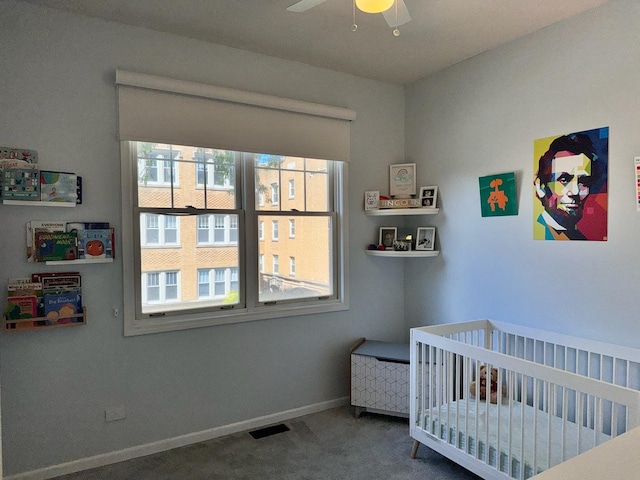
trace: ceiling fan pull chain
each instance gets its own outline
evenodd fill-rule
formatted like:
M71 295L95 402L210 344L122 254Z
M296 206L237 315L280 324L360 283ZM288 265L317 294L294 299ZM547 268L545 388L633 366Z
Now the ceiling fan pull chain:
M398 28L398 0L395 0L395 7L396 25L392 32L395 37L398 37L400 34L400 32Z
M358 27L356 23L356 0L353 0L353 24L351 28L352 32L356 32L356 31Z

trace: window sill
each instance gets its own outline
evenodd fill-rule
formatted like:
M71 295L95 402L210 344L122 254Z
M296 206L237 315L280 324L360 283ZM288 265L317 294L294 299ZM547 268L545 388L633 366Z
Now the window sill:
M227 310L223 312L216 312L215 315L205 313L177 316L173 318L169 317L148 318L137 320L133 319L133 315L125 312L124 329L124 336L134 336L148 334L159 333L240 323L313 314L329 313L349 310L349 301L327 300L327 303L305 307L297 305L293 306L282 305L260 308L260 311L244 309Z

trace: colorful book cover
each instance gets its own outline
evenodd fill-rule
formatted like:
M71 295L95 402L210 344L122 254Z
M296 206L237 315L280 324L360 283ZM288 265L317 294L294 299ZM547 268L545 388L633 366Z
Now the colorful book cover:
M16 168L33 169L37 168L38 158L37 151L33 150L7 147L0 146L0 168Z
M98 229L78 230L77 232L78 238L78 258L83 259L113 258L113 251L112 232L110 228Z
M65 231L66 222L42 221L31 221L26 224L27 235L26 233L27 257L27 261L32 262L36 261L35 256L35 251L33 247L35 238L35 233L38 231L47 231L51 232L56 231Z
M38 297L34 296L9 296L7 300L5 311L5 316L7 321L15 320L19 320L37 317ZM37 325L37 322L25 322L7 323L7 328L16 329L32 327Z
M74 260L78 258L77 251L77 236L75 232L50 232L36 231L35 235L34 246L36 261L44 262L47 261Z
M82 320L82 318L72 316L82 313L81 295L77 293L44 294L44 314L47 319L46 324L50 325L72 323L76 323Z
M76 204L78 194L77 175L73 173L46 171L40 170L40 200L47 202L60 202Z
M39 171L36 169L6 168L2 170L2 194L3 200L21 200L36 201L40 200L40 193L39 186L40 182L39 175Z

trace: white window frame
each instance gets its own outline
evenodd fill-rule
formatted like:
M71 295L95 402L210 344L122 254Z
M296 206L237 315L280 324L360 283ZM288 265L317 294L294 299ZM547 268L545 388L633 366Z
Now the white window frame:
M294 256L290 256L289 259L289 275L293 277L294 275L295 277L296 269L296 260Z
M289 238L295 238L295 219L289 219Z
M279 239L279 220L273 220L272 223L272 235L271 240L274 241L278 241Z
M334 189L332 196L335 232L335 240L332 246L336 271L332 279L335 295L329 298L305 299L290 304L283 302L267 305L258 301L256 292L248 283L259 277L260 262L257 250L258 241L258 215L280 215L283 220L290 217L291 213L254 209L256 193L253 188L245 188L245 209L238 210L238 214L248 216L239 224L238 238L246 240L238 243L243 260L238 276L240 283L244 282L247 295L239 306L231 310L212 307L203 312L185 313L169 317L169 315L159 316L141 314L135 310L136 296L140 295L139 282L135 282L135 245L139 245L133 236L123 238L122 252L125 289L125 336L136 335L264 319L347 310L349 306L346 284L348 280L348 266L346 246L347 231L346 196L346 179L348 164L334 161L334 169L330 173ZM122 142L122 158L129 162L123 161L122 172L124 180L123 185L131 185L127 178L135 178L136 142ZM123 187L123 231L139 232L140 228L134 228L134 189ZM236 174L245 181L251 181L254 174L250 164L248 172L240 165Z

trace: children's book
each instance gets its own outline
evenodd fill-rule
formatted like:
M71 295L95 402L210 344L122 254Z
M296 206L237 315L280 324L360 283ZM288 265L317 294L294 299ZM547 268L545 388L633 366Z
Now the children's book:
M113 258L113 249L112 232L110 228L103 229L77 230L78 240L78 258L83 259Z
M83 319L80 317L74 317L73 315L82 313L81 297L80 293L72 293L44 294L44 314L47 319L45 324L50 325L72 323L77 323Z
M35 169L7 168L2 169L2 193L3 201L8 200L21 200L36 201L40 200L39 177L39 171Z
M7 320L19 320L38 317L38 309L42 295L42 284L38 282L32 282L30 278L15 278L9 280L7 288L7 300L5 308L5 316ZM9 323L4 324L10 329L23 328L36 326L37 322L22 321L22 322Z
M5 310L5 316L7 320L22 320L37 317L38 297L34 296L15 296L13 297L8 297ZM9 323L9 328L16 329L36 326L38 322L22 321L24 322Z
M37 168L38 160L38 155L37 151L33 150L8 147L4 147L0 146L0 169L7 168L18 168L33 169Z
M44 221L29 221L26 227L27 231L26 235L27 255L27 261L32 262L36 261L35 256L35 251L33 247L36 231L44 231L51 232L58 231L65 232L66 222Z
M77 234L74 232L55 232L35 231L34 248L36 261L40 262L66 260L74 260L78 258L77 247Z
M51 293L74 292L79 293L81 290L81 275L77 272L51 272L49 273L42 273L32 274L32 279L37 279L37 281L41 283L43 293Z
M55 202L76 204L78 195L77 175L73 173L46 171L40 170L40 200L46 202Z

